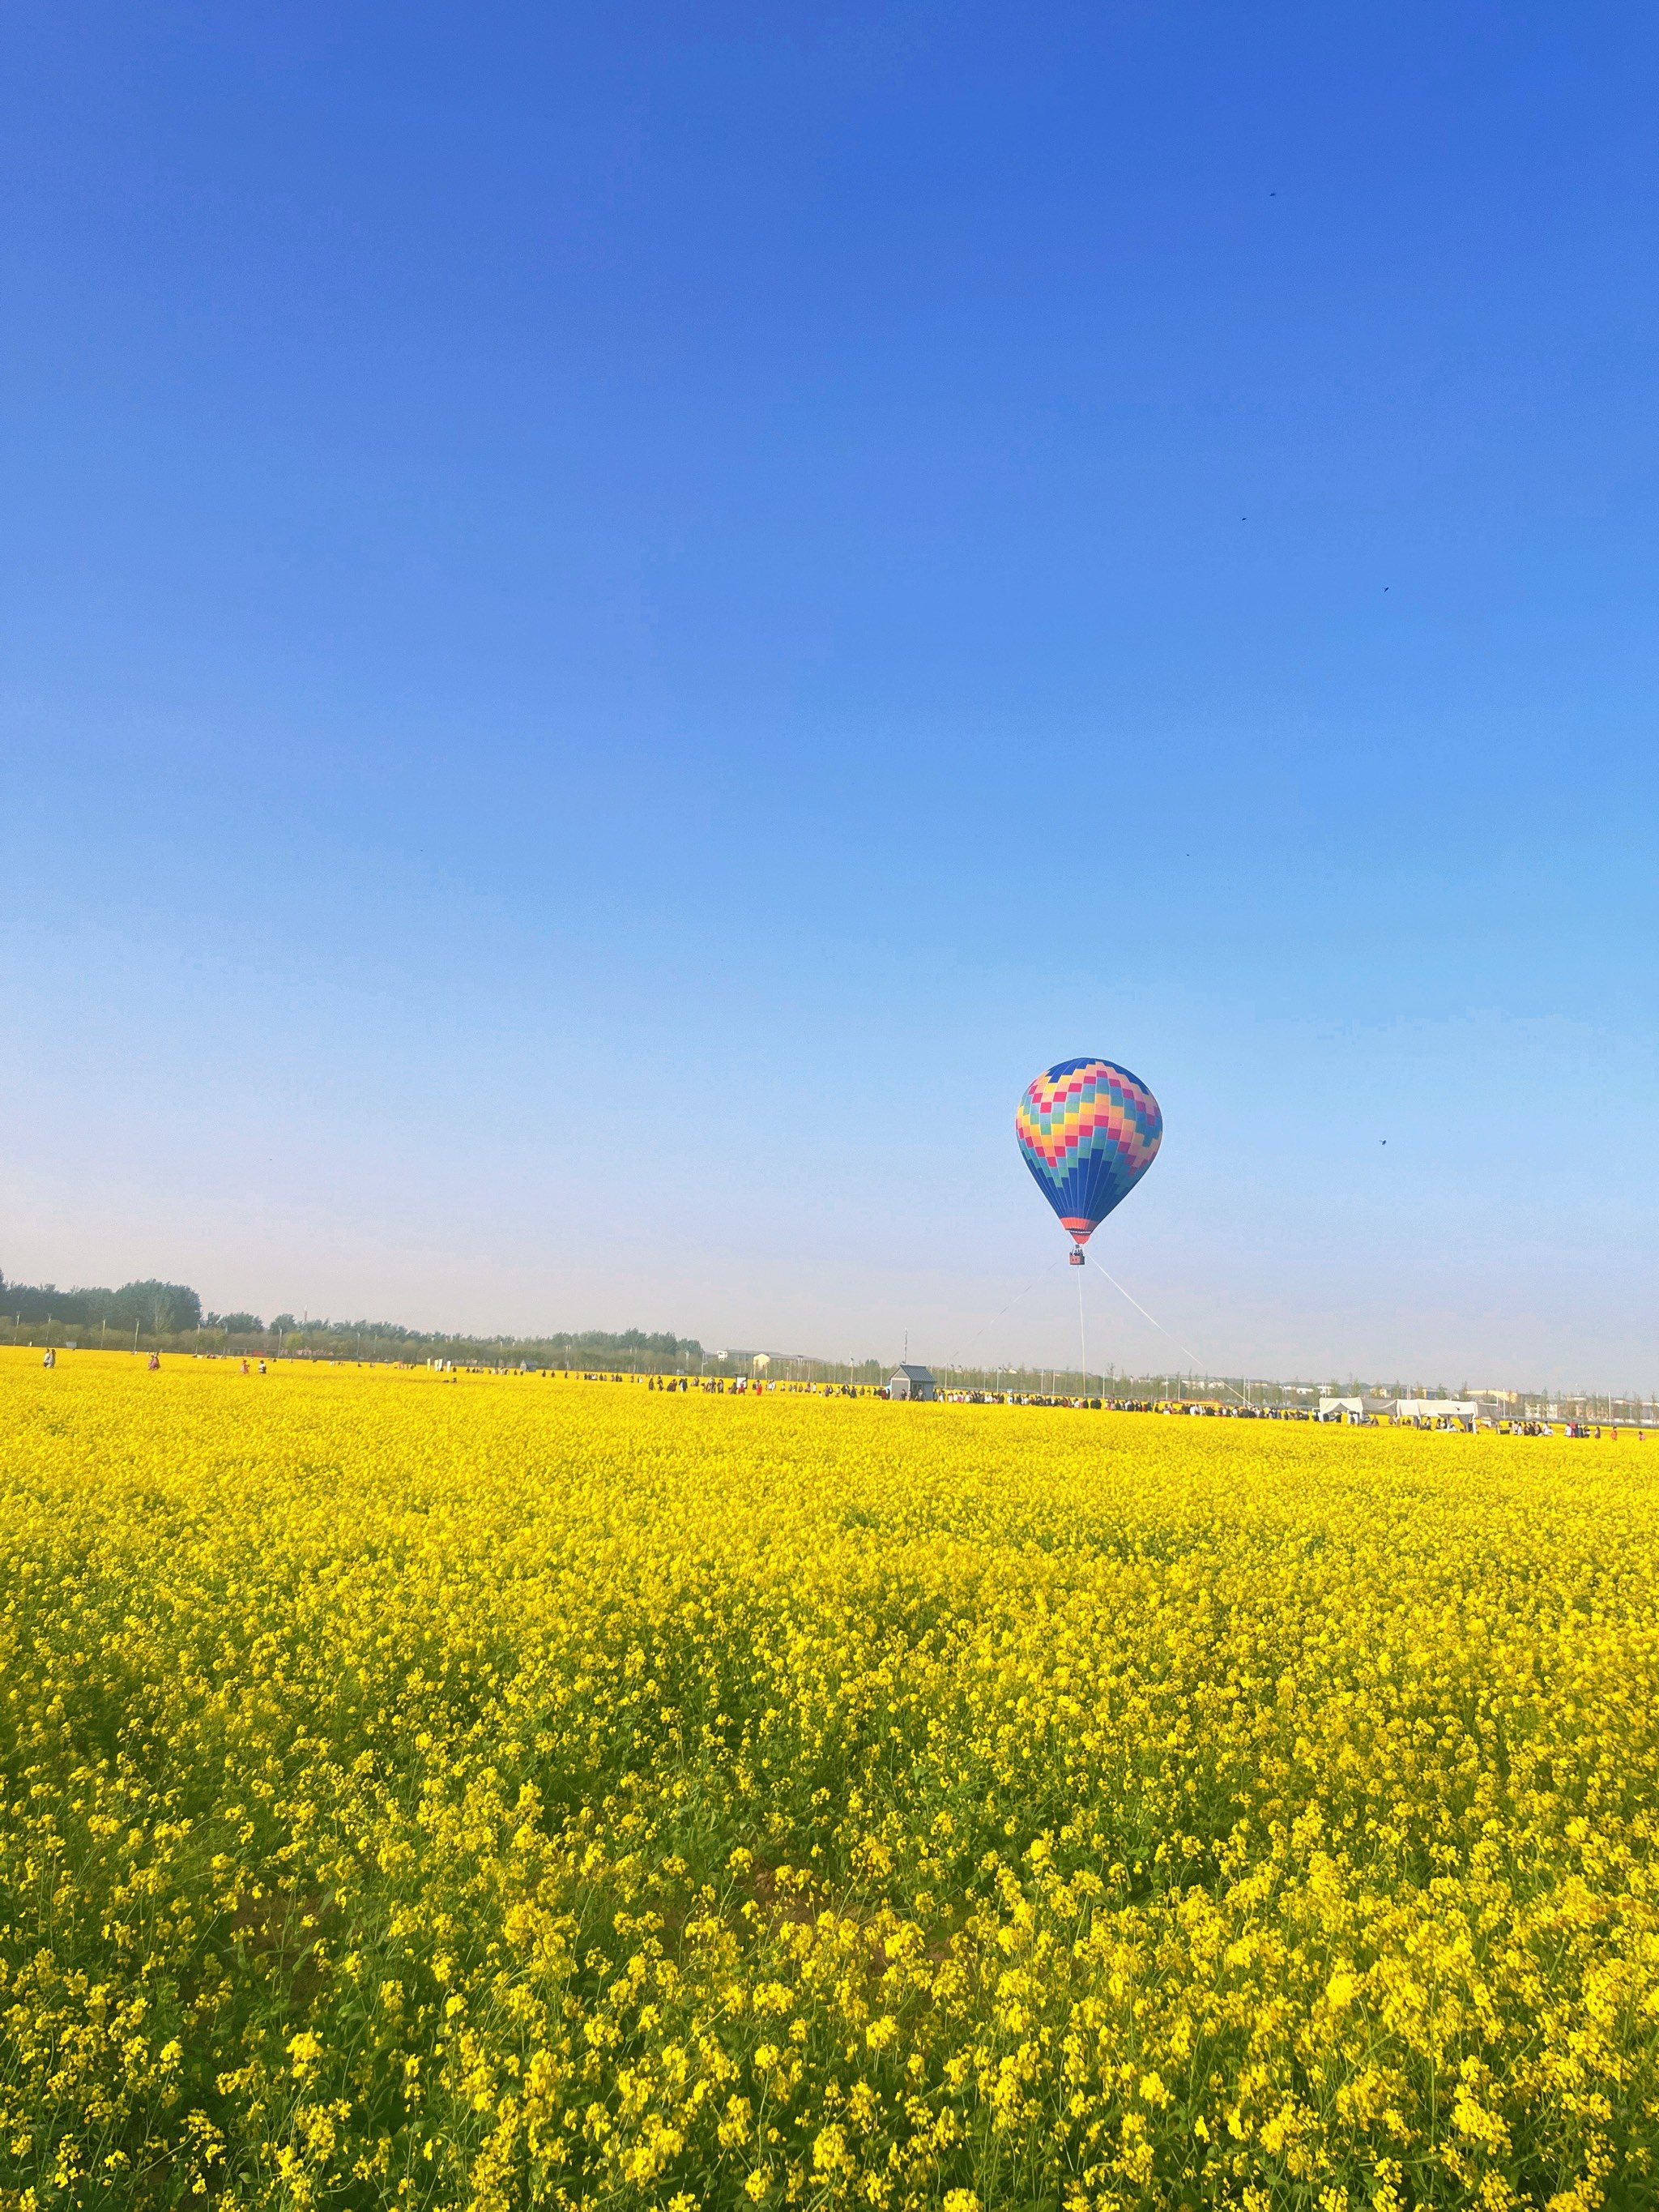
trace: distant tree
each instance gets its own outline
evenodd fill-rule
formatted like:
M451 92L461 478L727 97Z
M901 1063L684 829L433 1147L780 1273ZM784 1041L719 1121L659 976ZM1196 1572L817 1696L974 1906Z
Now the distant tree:
M195 1328L201 1324L202 1309L198 1294L189 1286L148 1279L125 1284L110 1297L107 1311L96 1316L124 1328L135 1328L152 1334L178 1334Z
M261 1332L264 1327L262 1322L256 1315L246 1312L234 1312L222 1316L221 1325L228 1332L234 1334L252 1334Z

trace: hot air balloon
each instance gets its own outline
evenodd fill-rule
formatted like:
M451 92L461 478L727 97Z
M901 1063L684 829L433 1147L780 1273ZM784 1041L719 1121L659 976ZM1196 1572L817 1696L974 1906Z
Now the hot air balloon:
M1121 1066L1101 1058L1079 1058L1060 1062L1031 1080L1017 1109L1016 1133L1023 1154L1037 1183L1078 1248L1070 1255L1071 1265L1084 1265L1083 1246L1100 1223L1127 1195L1151 1165L1162 1139L1162 1115L1156 1098L1139 1079Z

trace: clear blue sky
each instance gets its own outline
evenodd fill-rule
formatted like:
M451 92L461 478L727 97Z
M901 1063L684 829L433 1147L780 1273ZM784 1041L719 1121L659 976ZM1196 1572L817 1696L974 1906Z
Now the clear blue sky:
M638 1325L835 1354L1064 1358L1075 1343L1074 1279L1011 1134L1015 1097L1045 1062L1098 1051L1135 1069L1164 1101L1164 1154L1095 1245L1139 1297L1218 1369L1657 1389L1655 896L1659 521L1659 19L1643 7L650 7L15 4L0 19L4 524L0 1268L63 1284L157 1273L194 1281L210 1302L482 1328ZM1164 1344L1089 1270L1094 1358L1152 1365Z

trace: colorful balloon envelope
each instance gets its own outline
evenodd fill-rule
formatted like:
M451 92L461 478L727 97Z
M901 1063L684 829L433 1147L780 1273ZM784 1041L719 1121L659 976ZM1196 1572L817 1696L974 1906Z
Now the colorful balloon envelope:
M1101 1058L1079 1058L1060 1062L1033 1079L1019 1103L1015 1129L1022 1152L1040 1188L1079 1249L1073 1255L1074 1264L1082 1262L1081 1248L1101 1222L1127 1194L1148 1169L1162 1141L1162 1115L1157 1101L1145 1085L1123 1067Z

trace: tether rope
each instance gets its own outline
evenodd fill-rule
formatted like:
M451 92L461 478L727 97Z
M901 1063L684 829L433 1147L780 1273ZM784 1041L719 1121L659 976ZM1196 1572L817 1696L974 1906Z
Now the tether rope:
M1150 1313L1100 1262L1101 1273L1139 1313L1186 1353L1189 1359L1209 1377L1213 1371L1198 1353ZM1220 1376L1221 1386L1244 1404L1250 1402L1224 1377Z

